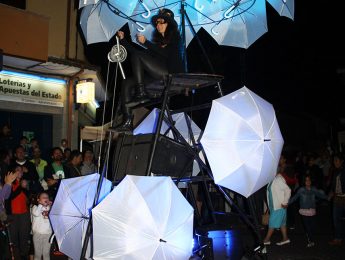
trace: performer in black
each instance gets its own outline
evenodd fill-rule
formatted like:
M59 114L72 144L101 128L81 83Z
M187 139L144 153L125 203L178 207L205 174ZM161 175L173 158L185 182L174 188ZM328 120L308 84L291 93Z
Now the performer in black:
M164 76L170 73L176 73L183 72L183 66L179 51L181 39L176 21L174 19L174 13L168 9L160 9L157 15L153 16L151 22L155 28L153 35L152 41L147 40L143 35L137 34L137 41L148 49L142 50L137 50L124 39L124 32L120 31L117 34L121 43L131 55L132 77L127 79L122 82L121 91L121 107L123 115L123 122L114 129L120 132L131 132L133 129L133 120L132 107L141 104L148 102L149 98L145 89L145 81L148 81L143 77L148 76L156 80L163 79ZM132 98L132 91L135 87L135 93Z

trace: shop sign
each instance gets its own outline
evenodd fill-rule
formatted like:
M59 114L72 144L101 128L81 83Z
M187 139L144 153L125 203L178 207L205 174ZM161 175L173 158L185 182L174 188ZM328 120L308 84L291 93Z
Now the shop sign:
M57 79L41 77L27 74L7 71L0 71L0 100L34 104L49 106L59 107L63 107L66 97L66 81Z

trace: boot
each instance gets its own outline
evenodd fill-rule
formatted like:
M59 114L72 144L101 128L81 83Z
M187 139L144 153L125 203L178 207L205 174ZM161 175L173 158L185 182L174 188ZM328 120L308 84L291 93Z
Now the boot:
M148 96L147 92L146 92L144 84L138 84L136 90L135 96L134 97L131 101L126 104L128 107L132 107L136 106L140 104L146 103L150 101L150 99Z
M114 131L121 133L123 133L132 134L133 130L133 120L134 116L132 115L124 115L124 119L122 123L114 128Z

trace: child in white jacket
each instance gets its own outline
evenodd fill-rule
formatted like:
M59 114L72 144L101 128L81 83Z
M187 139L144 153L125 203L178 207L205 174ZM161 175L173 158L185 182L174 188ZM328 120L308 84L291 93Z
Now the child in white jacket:
M38 195L37 200L39 204L33 206L31 211L32 223L33 240L34 248L34 260L40 260L43 255L43 260L50 260L50 250L51 244L49 243L49 239L52 233L50 222L48 218L48 214L52 203L49 199L48 193L43 192Z

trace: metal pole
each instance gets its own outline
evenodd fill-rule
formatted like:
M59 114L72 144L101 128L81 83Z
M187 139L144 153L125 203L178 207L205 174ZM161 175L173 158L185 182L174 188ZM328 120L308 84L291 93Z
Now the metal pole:
M101 188L103 181L106 177L108 166L109 156L112 138L113 138L112 132L110 130L109 134L105 156L105 161L104 163L102 172L99 177L97 185L96 193L94 199L92 209L96 206L98 201ZM89 216L89 220L85 234L85 235L82 247L81 255L80 259L82 260L86 259L85 257L89 241L91 236L92 230L92 216L91 213ZM91 249L91 256L92 254L92 247Z
M181 25L182 43L182 48L181 53L182 51L182 56L184 67L184 72L187 72L188 70L187 60L186 41L185 24L185 0L182 0L181 3Z
M151 171L154 155L156 148L158 140L158 136L159 137L162 124L164 116L164 113L168 102L169 92L172 80L172 76L173 75L169 74L164 77L164 84L165 86L163 96L164 97L163 100L162 107L159 116L157 125L156 132L154 136L154 140L151 151L148 165L147 169L146 176L150 176L151 175Z

